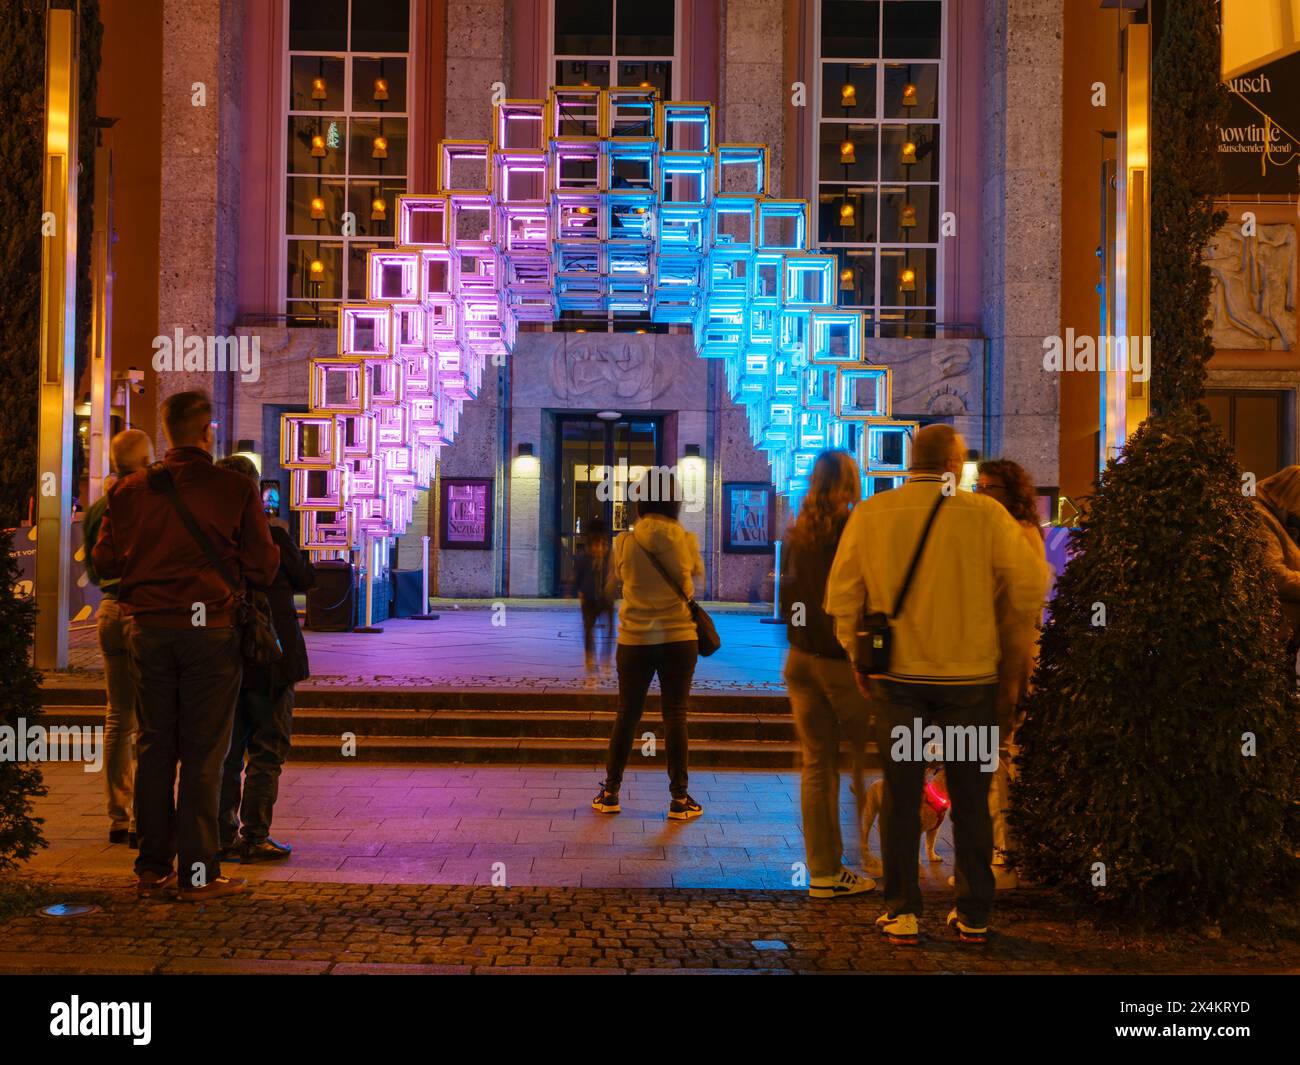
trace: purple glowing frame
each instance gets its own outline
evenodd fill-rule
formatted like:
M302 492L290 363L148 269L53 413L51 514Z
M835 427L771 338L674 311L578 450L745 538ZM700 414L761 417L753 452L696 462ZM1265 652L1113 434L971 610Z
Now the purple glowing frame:
M849 446L862 459L866 488L897 474L916 425L891 418L889 368L870 364L863 315L836 307L837 259L813 248L810 204L770 195L769 150L761 144L716 144L712 104L661 100L653 89L560 87L543 100L506 100L495 106L490 140L444 140L437 150L438 188L433 194L397 197L395 247L368 253L367 298L340 311L338 354L311 360L309 412L283 416L281 465L293 472L291 505L304 513L304 546L318 556L338 557L359 546L357 538L405 533L417 492L430 488L441 448L454 443L462 407L477 395L487 364L508 355L522 322L551 322L565 312L644 312L655 322L691 327L700 356L724 360L729 393L746 411L754 444L769 456L775 488L796 503L805 491L813 459L826 446ZM860 383L874 385L875 402L856 404Z

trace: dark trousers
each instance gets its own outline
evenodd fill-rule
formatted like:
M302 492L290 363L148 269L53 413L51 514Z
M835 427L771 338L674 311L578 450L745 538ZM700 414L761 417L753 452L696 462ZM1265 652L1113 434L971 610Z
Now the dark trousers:
M583 598L581 602L584 642L584 650L589 667L593 664L596 656L598 627L603 627L605 631L600 641L601 645L599 659L604 662L608 661L609 651L614 639L613 603L608 601L593 601Z
M696 640L662 644L634 645L618 644L616 657L619 688L619 711L609 748L605 786L611 791L618 792L644 710L649 685L657 672L660 681L662 714L665 727L666 754L671 796L678 799L686 797L688 788L688 748L687 713L689 694L698 653Z
M876 721L876 737L884 772L885 786L880 819L885 904L889 913L922 914L922 900L918 876L918 852L920 840L920 806L927 763L923 760L895 760L896 747L900 745L893 729L904 725L910 737L919 718L923 727L970 726L992 729L997 727L996 702L997 685L950 685L902 683L874 679L871 684ZM967 924L982 925L988 921L996 886L991 868L993 837L987 798L992 776L973 755L964 760L944 760L947 789L951 801L956 863L957 911ZM903 753L910 753L910 739Z
M136 781L136 799L139 852L135 865L136 873L170 874L175 858L180 885L187 888L211 882L220 875L218 809L222 764L227 753L242 673L239 631L235 628L162 629L131 624L128 636L130 659L138 687L140 724Z
M269 836L280 775L291 745L294 686L288 685L278 691L241 689L239 696L229 752L224 762L220 807L220 839L223 847L233 843L241 828L244 839L254 843L263 841Z

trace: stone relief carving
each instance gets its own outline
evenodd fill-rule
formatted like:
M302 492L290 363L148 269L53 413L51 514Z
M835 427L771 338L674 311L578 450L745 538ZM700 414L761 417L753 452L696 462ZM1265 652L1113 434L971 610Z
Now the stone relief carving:
M1220 230L1207 249L1206 261L1213 275L1212 302L1213 344L1218 349L1292 350L1296 339L1295 289L1296 285L1296 227L1291 224L1257 225L1255 236L1243 236L1241 223L1230 223Z
M618 334L572 335L567 338L562 357L552 359L550 365L551 387L558 396L567 396L570 400L594 396L607 396L618 400L649 402L663 391L666 375L661 375L656 383L654 345L644 342L647 338L620 338Z
M982 350L982 342L977 340L939 341L896 340L892 341L868 341L868 353L871 360L892 369L893 408L897 417L926 415L957 417L982 413L971 403L971 397L977 394L975 387L976 352Z

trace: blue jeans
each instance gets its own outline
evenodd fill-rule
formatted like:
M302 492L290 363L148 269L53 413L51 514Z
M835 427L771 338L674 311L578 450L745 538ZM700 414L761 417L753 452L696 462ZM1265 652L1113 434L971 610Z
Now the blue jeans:
M280 774L291 745L294 686L288 685L276 692L251 689L241 689L233 727L229 752L224 762L220 808L220 831L222 848L231 845L241 830L244 838L253 843L263 842L269 836Z

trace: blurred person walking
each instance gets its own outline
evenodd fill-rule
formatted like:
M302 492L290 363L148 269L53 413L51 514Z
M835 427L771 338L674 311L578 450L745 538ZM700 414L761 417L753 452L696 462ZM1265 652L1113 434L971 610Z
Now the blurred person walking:
M592 804L595 811L612 814L620 811L619 792L651 681L659 675L671 799L667 818L683 821L700 816L703 808L688 794L688 700L698 653L698 633L686 601L694 596L695 580L705 575L697 537L679 524L681 497L676 477L665 469L649 470L633 488L636 521L632 529L621 534L614 543L614 577L622 586L616 658L619 689L618 715L610 742L605 780Z
M291 746L295 684L310 676L307 650L299 624L294 594L307 592L315 584L314 569L295 544L282 520L270 519L271 538L279 550L280 565L270 586L263 589L269 600L273 625L282 649L282 658L268 666L245 660L229 751L223 767L219 818L222 858L247 862L284 859L291 855L292 846L272 839L270 833L281 772ZM246 456L234 455L219 460L216 465L247 477L261 491L257 467Z
M1259 538L1264 550L1267 575L1276 589L1282 613L1287 623L1288 651L1293 666L1300 644L1300 511L1300 465L1291 465L1257 483L1254 504L1259 520Z
M921 796L934 727L938 726L954 828L957 900L946 922L965 942L984 942L994 894L988 788L997 760L997 708L1000 622L1035 618L1043 606L1042 566L1007 510L987 495L957 491L966 448L951 426L936 423L920 430L913 441L911 467L905 485L868 498L854 508L843 533L827 586L826 609L836 620L837 637L853 661L857 684L871 696L885 780L881 827L886 908L876 926L892 943L911 944L918 940L922 900L918 876Z
M88 579L101 589L101 600L97 616L97 638L104 664L107 699L104 733L104 761L110 844L127 844L133 848L137 846L134 790L138 720L138 696L127 653L126 628L118 596L119 578L101 578L94 567L93 552L108 504L106 492L90 506L85 516L83 545ZM118 481L151 464L153 455L152 445L147 435L138 429L125 429L110 440L112 471Z
M856 684L848 656L836 638L834 619L822 609L828 574L850 512L860 499L861 485L858 465L846 451L826 451L816 457L807 492L785 541L780 585L782 615L786 620L789 648L784 672L796 728L802 746L801 809L811 898L828 899L864 893L875 888L875 881L844 867L840 816L840 740L847 740L850 747L851 785L857 808L857 833L862 854L867 854L862 835L866 826L864 764L871 709Z
M575 556L575 585L580 604L583 627L585 665L589 684L597 679L597 671L609 673L611 650L614 641L614 586L610 536L605 522L599 518L592 518L585 526L582 545ZM598 632L599 627L604 629L603 639Z
M119 578L119 602L128 621L127 646L139 693L140 728L136 788L139 852L136 865L138 895L152 898L179 885L178 897L189 902L222 897L244 891L245 882L220 875L218 811L222 764L227 755L242 671L241 632L236 620L237 592L222 575L222 569L253 585L270 585L280 564L256 487L246 477L213 465L214 432L211 402L204 393L191 391L170 395L159 411L170 447L161 461L118 482L111 490L93 558L101 578ZM200 540L206 540L221 566L210 559Z

